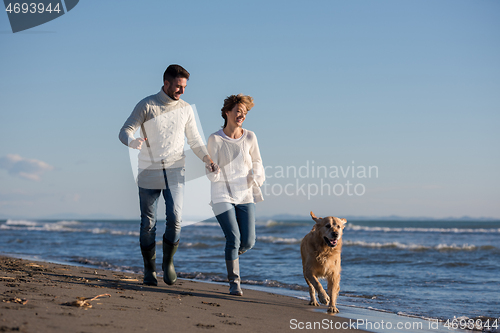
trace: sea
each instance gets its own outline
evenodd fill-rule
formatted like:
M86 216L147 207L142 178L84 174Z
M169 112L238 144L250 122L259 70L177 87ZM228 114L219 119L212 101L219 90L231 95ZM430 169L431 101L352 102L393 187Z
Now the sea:
M426 321L438 321L448 329L454 328L475 329L481 331L499 332L500 319L500 221L376 221L348 221L344 231L342 254L342 273L338 303L339 311L350 313L354 310L365 310L372 314L388 314L404 318L416 318ZM0 220L0 254L21 258L137 273L142 273L143 268L139 245L139 220L21 220ZM256 227L257 240L254 248L240 257L242 288L253 288L298 297L308 302L307 286L303 278L300 251L300 240L311 230L314 221L304 220L272 220L258 221ZM220 283L226 282L224 251L225 238L217 221L187 221L182 229L180 246L174 258L176 270L181 278ZM157 235L157 267L161 267L163 223L158 222ZM479 327L485 323L490 327Z

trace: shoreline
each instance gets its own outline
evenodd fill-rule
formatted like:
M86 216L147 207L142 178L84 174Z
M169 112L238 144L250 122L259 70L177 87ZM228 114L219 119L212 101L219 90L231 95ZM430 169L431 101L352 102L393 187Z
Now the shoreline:
M31 318L40 319L40 308L45 308L45 314L52 307L48 318L43 317L43 322L50 322L50 332L101 332L88 327L106 327L106 331L134 332L138 329L154 332L173 326L188 332L196 332L199 328L214 329L225 332L226 325L242 332L295 331L314 330L313 324L321 331L386 333L395 331L398 325L404 325L404 332L433 333L451 332L449 328L443 326L443 322L430 319L369 308L338 304L341 313L335 315L327 314L325 304L315 308L308 305L309 293L280 288L255 285L242 285L245 295L241 297L229 296L227 283L180 278L174 286L167 286L159 277L159 287L142 286L142 274L62 262L50 262L39 258L15 257L5 254L0 255L0 331L46 332L42 325L24 319ZM99 295L116 293L112 303L115 310L142 309L147 315L135 313L124 321L133 320L134 325L115 326L114 321L102 322L112 312L110 307L101 308L108 296L91 301L103 315L89 316L94 323L84 322L85 330L65 326L67 315L71 318L83 314L70 309L85 310L94 308L68 306L64 304L77 301L78 296L89 299ZM147 304L150 310L160 313L159 320L168 322L168 327L164 327L154 321L140 326L135 318L151 317L151 313L142 308ZM225 308L242 313L238 315L215 311L222 306L221 300L227 301ZM60 292L51 294L48 289L77 289L65 295ZM213 309L212 314L198 312L202 310ZM167 302L167 298L175 298L174 302ZM186 309L195 312L191 317ZM453 332L467 332L455 328ZM173 309L181 305L184 310ZM213 316L220 318L218 323L214 320ZM200 319L195 325L193 317ZM171 324L171 317L177 321ZM73 297L77 292L81 295ZM136 298L137 293L142 297Z
M230 296L226 285L188 280L180 280L173 286L168 286L160 280L157 287L142 286L142 275L108 270L16 258L0 255L0 331L36 332L124 332L178 330L184 332L215 330L219 332L275 332L292 331L306 329L308 324L321 323L321 328L338 332L365 332L353 328L353 320L326 314L326 306L315 308L308 305L306 301L292 297L244 288L244 297ZM92 300L97 295L107 295Z

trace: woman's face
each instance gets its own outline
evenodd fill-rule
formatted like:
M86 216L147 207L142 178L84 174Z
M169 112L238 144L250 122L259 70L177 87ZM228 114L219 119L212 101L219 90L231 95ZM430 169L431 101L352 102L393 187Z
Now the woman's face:
M242 104L236 104L231 111L227 111L226 114L227 120L229 125L230 124L236 127L241 127L246 117L247 111L246 106Z

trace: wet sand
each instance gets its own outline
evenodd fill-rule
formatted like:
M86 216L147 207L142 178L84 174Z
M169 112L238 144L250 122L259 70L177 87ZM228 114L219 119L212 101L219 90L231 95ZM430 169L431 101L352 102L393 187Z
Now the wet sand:
M291 297L245 289L243 297L228 295L228 286L187 280L178 280L174 286L168 286L160 280L157 287L142 286L142 275L124 273L78 266L72 266L18 259L0 256L0 332L162 332L166 331L193 332L259 332L310 331L314 324L320 331L351 332L362 332L348 328L349 319L326 314L327 307L316 308L309 306L306 301Z

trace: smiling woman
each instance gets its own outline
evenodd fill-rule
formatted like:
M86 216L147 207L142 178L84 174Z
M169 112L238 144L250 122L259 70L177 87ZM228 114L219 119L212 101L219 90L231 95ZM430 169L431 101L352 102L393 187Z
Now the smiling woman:
M213 211L224 233L226 239L225 254L226 264L230 286L230 294L242 296L243 292L240 287L239 256L253 247L255 243L255 203L263 200L260 188L265 180L265 174L256 136L253 132L243 129L242 125L248 112L254 105L252 97L240 94L227 97L221 110L225 122L223 128L209 137L207 147L210 155L216 164L220 166L218 170L206 174L211 182L211 203Z
M225 122L223 128L226 128L228 124L228 119L230 119L231 124L231 128L240 127L245 119L248 112L254 105L253 98L250 96L246 96L242 94L232 95L228 97L224 100L224 105L221 111L221 115Z

